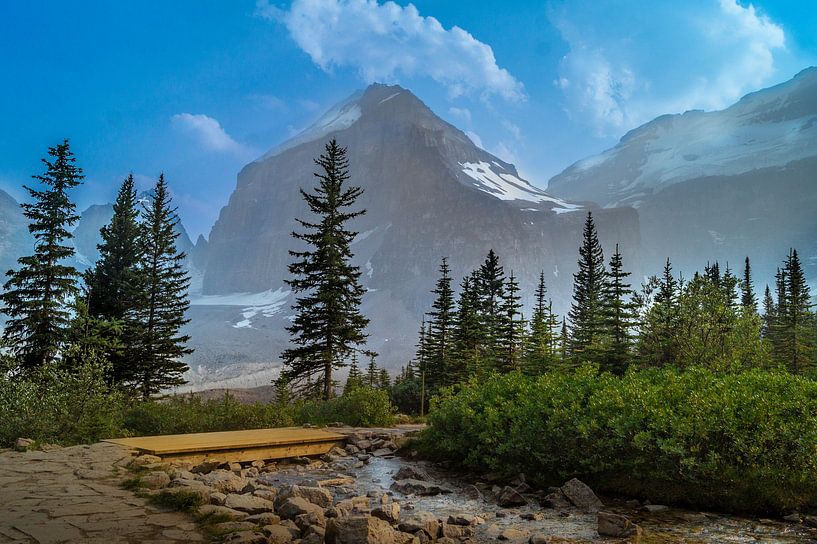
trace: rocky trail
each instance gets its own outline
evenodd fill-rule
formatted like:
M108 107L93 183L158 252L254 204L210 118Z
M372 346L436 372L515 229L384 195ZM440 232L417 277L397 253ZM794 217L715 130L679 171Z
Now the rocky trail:
M532 490L521 476L506 485L492 482L490 475L475 479L453 474L434 465L400 457L394 452L417 427L405 426L394 429L336 429L350 436L345 448L336 448L323 458L224 465L205 463L195 466L168 466L155 456L138 456L110 443L31 452L0 452L0 542L189 542L211 540L239 543L278 543L299 542L304 544L423 543L434 541L443 544L464 542L559 543L595 542L618 536L618 541L720 543L770 543L817 542L817 531L795 521L754 520L631 502L601 500L578 479L549 490ZM201 503L192 514L176 512L160 505L192 498ZM122 488L127 479L136 492Z

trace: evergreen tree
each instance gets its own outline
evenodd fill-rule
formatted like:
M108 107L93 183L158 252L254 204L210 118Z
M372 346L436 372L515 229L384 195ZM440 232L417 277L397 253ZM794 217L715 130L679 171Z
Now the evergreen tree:
M775 275L775 286L776 302L773 313L765 318L769 325L766 337L770 342L772 349L772 355L776 362L789 368L789 362L786 357L784 342L786 335L786 321L788 296L787 287L788 280L786 270L778 268Z
M426 337L426 343L428 347L426 382L430 390L434 391L435 389L452 383L450 375L452 367L453 351L453 336L455 312L453 294L451 283L450 270L446 258L443 258L439 269L440 276L432 293L436 296L432 305L432 309L429 313L428 333Z
M356 388L364 385L363 377L358 366L357 353L353 351L347 379L344 389L344 395Z
M512 271L505 284L501 306L501 320L499 324L499 331L498 345L499 349L498 370L505 372L521 370L524 362L526 336L525 338L526 323L521 312L522 306L519 284Z
M376 358L375 354L370 354L369 364L368 365L366 374L364 378L364 384L369 387L374 388L378 386L379 380L379 370L376 364L375 359Z
M530 374L541 374L555 366L557 354L556 352L555 329L557 325L556 317L552 311L552 301L546 301L547 292L544 274L542 270L535 294L535 304L530 324L530 329L527 346L527 369Z
M588 212L583 233L583 242L579 250L578 270L574 277L574 285L573 302L569 315L572 327L571 354L576 362L588 361L598 362L600 358L601 344L604 340L603 289L605 275L603 251L599 242L591 212Z
M482 351L484 347L485 338L483 326L480 315L480 295L478 277L473 273L462 280L457 306L455 327L453 332L455 353L450 378L453 383L459 383L464 381L470 376L479 376L482 372Z
M134 322L134 313L139 304L145 287L139 265L142 259L141 228L139 224L133 176L129 175L120 187L114 206L111 222L100 230L102 241L98 246L100 257L95 266L86 273L86 284L88 292L88 313L95 318L118 324L121 337L113 344L123 347L137 342L138 327ZM134 372L139 363L134 357L134 352L126 349L119 349L106 354L112 366L112 382L118 384L135 379Z
M814 331L812 330L811 301L810 289L807 284L797 250L791 249L785 263L784 271L785 281L785 311L779 315L781 326L782 336L780 344L782 349L781 354L791 371L795 373L802 373L814 364Z
M123 352L125 347L122 343L121 324L117 321L108 321L96 318L89 314L86 297L79 296L74 299L72 311L73 317L67 330L66 344L71 347L65 351L63 355L62 363L66 368L75 369L84 363L91 360L101 360L109 364L108 354Z
M603 360L604 367L614 373L620 375L624 373L630 361L632 344L632 330L636 323L636 305L633 300L633 292L630 284L625 282L630 273L623 270L622 258L617 243L615 252L609 261L609 267L603 287L603 311L608 340L605 349Z
M377 388L383 390L388 391L391 386L391 380L387 370L385 369L380 369L378 379Z
M307 382L302 389L320 389L325 400L331 398L333 385L332 371L345 366L345 359L351 351L365 342L368 320L360 313L360 306L365 289L359 284L360 270L351 264L352 254L350 245L357 233L347 230L346 223L364 214L365 210L349 211L363 192L362 188L345 186L349 178L346 150L333 139L325 147L325 151L316 162L322 171L315 174L320 183L311 194L301 189L301 194L317 221L296 220L306 232L294 232L292 236L308 245L309 249L289 252L296 260L289 265L289 272L295 277L286 283L299 295L293 308L297 314L288 330L295 346L284 351L282 355L288 378L297 383ZM316 382L310 381L313 375L320 376Z
M673 276L671 262L667 258L662 276L651 278L649 283L656 285L657 289L653 304L646 312L639 339L639 351L644 364L661 366L674 363L677 357L678 347L677 329L679 318L679 300L680 282Z
M481 324L483 331L484 348L483 350L486 366L491 366L497 356L498 347L497 343L500 333L499 329L502 319L501 308L505 278L504 270L500 263L498 255L491 248L484 262L480 267L478 273L478 282L480 305L479 313L481 317Z
M742 307L747 311L751 313L757 313L757 300L755 295L751 272L751 266L749 257L747 255L745 262L743 280L741 284L741 289L742 293L741 300Z
M274 382L275 398L275 402L279 407L287 406L292 401L292 393L289 382L282 373Z
M773 330L776 311L776 307L769 286L766 285L764 294L763 303L764 312L763 315L763 321L762 336L771 341L771 331Z
M142 299L133 313L138 329L133 360L138 362L138 367L127 370L145 399L163 389L185 383L182 374L189 369L180 359L193 351L185 345L190 337L180 333L181 327L189 321L185 316L189 303L187 293L189 278L184 266L185 253L177 251L176 244L178 219L164 176L160 175L149 202L145 207L141 238L144 251L139 271L144 287Z
M559 355L563 366L567 364L570 357L570 340L567 326L565 318L563 316L561 323L561 330L559 338Z
M20 366L29 371L55 360L64 344L70 320L69 301L77 292L77 271L64 262L75 254L73 247L67 243L73 237L69 229L79 218L75 211L75 205L69 198L68 191L79 185L84 177L70 149L68 139L62 143L48 149L49 158L41 159L46 168L44 174L32 176L44 187L40 189L24 187L35 202L22 204L23 214L29 221L28 229L35 239L34 255L18 258L19 270L7 272L8 280L3 287L5 291L0 297L4 305L3 311L8 317L3 336L13 354L18 356Z

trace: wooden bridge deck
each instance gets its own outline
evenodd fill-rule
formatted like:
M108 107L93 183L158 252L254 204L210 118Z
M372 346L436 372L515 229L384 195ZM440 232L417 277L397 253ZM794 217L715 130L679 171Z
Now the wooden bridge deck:
M106 441L170 460L190 462L201 462L207 460L226 462L239 462L319 455L327 453L333 446L341 444L346 437L342 434L315 429L299 428L278 428L206 433L198 433L111 439Z

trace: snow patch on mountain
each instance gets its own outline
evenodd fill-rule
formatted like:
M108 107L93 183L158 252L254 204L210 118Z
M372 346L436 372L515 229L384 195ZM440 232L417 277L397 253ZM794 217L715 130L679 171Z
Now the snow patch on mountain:
M556 205L553 210L570 211L582 208L581 206L556 198L534 187L528 182L509 172L496 161L490 163L483 161L478 162L463 162L459 163L462 172L473 180L472 185L479 190L487 193L501 200L541 203L552 203Z
M358 102L362 95L362 91L354 94L328 111L311 126L299 134L268 152L255 162L261 162L269 158L276 156L285 151L305 143L321 139L330 134L348 128L360 119L362 112Z
M291 292L283 288L279 288L274 291L270 290L259 293L238 293L223 295L200 295L191 297L191 305L204 306L237 306L242 307L241 314L241 319L231 326L235 328L252 328L252 319L260 314L264 317L270 317L280 312Z

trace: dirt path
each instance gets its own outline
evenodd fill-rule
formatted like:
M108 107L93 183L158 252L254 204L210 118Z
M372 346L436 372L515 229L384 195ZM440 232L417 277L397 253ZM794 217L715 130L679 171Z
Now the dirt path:
M163 511L121 487L121 480L127 476L127 471L119 468L131 459L130 453L113 444L99 443L89 446L79 446L43 452L39 451L21 453L9 451L0 452L0 544L15 542L23 543L100 542L110 543L193 542L205 540L190 516L180 513Z

